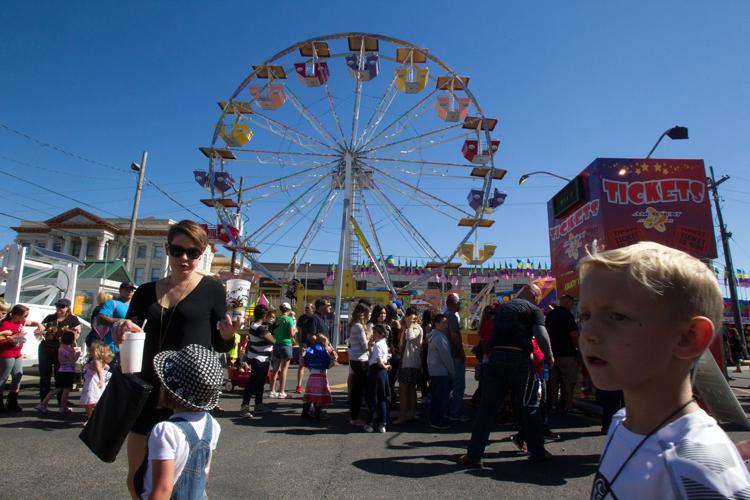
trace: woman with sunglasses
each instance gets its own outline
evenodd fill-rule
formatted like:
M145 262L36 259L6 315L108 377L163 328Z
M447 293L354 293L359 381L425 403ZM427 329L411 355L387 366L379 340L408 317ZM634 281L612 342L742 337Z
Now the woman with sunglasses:
M154 372L153 359L157 353L168 350L179 350L193 343L220 352L228 352L234 346L234 332L240 328L240 318L233 320L226 312L226 294L221 282L211 277L201 275L197 270L198 263L209 243L207 235L203 227L193 221L183 220L169 228L166 247L171 274L165 278L140 286L132 298L126 319L116 325L114 337L119 343L125 333L141 331L141 326L146 322L144 329L146 336L140 377L154 387L141 414L130 431L127 444L129 470L127 483L132 496L136 498L133 485L133 478L145 455L148 433L155 424L171 417L172 410L157 407L159 395L159 380Z
M62 297L55 304L56 311L44 318L41 322L45 329L38 348L39 374L40 379L39 386L39 396L41 402L51 390L51 380L54 373L57 386L57 373L59 369L58 352L60 345L60 337L63 331L68 330L73 331L77 339L81 329L79 318L71 311L71 300Z

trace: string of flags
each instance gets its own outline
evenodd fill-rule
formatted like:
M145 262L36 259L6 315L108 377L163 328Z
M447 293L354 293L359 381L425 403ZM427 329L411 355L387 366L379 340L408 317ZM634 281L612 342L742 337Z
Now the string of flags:
M465 276L469 273L471 283L486 283L500 279L510 280L512 278L525 277L534 278L551 276L549 265L540 261L535 262L528 258L512 261L494 262L490 265L486 264L480 267L469 266L459 269L445 269L438 272L435 276L435 280L439 283L444 281L457 285L460 276ZM391 255L385 258L385 266L390 274L417 277L434 272L426 267L427 262L415 259L397 260ZM377 276L377 272L374 266L370 263L363 261L352 266L352 275L359 279L366 279L371 276ZM324 280L331 283L336 277L336 266L331 263Z

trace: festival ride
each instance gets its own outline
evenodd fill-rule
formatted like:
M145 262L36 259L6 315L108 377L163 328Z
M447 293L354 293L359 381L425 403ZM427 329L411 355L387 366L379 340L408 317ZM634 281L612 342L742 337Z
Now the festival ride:
M335 297L336 318L341 318L349 301L365 296L383 303L403 295L420 283L461 264L457 261L462 249L481 228L490 228L495 220L489 217L502 203L506 195L493 187L493 182L501 180L507 172L494 164L500 141L492 136L499 120L486 115L469 87L469 77L457 74L430 50L392 37L367 33L339 33L297 42L255 66L225 101L218 101L220 112L209 146L199 148L208 159L208 170L194 172L195 180L212 195L202 202L217 209L218 223L213 230L216 240L252 263L253 271L282 286L300 290L299 268L319 246L338 240L336 273L335 290L305 290L305 296ZM395 281L386 262L387 250L397 240L407 243L422 271L407 283ZM384 286L380 292L358 288L352 269L359 261L374 269ZM287 264L283 272L271 272L258 262L265 253L282 248ZM440 230L427 233L421 226L438 217ZM280 209L260 212L258 205L278 203ZM466 206L459 200L469 192Z

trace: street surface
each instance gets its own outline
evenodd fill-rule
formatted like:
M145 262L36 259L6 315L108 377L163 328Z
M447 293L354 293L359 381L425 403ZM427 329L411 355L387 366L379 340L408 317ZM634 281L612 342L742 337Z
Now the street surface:
M469 438L471 423L460 424L452 431L434 431L423 422L389 427L386 434L368 434L350 425L345 403L347 366L337 366L328 373L336 401L329 410L332 417L327 423L300 419L301 395L291 395L288 400L265 399L270 412L251 420L239 418L240 388L221 399L227 411L219 417L222 433L213 461L207 490L209 498L456 498L588 498L603 441L597 418L584 415L561 417L552 420L551 426L563 439L546 445L556 458L547 464L533 465L507 441L512 432L510 425L497 425L485 457L486 469L465 471L451 461L452 455L463 452ZM77 439L84 417L78 408L72 416L53 412L39 417L32 408L37 401L36 377L26 375L20 401L26 410L20 414L0 414L0 440L5 458L0 483L0 498L15 499L121 499L128 498L124 483L127 467L124 449L113 464L102 463ZM730 374L736 379L731 382L743 404L750 404L750 374ZM734 442L750 438L750 432L726 428ZM467 394L472 394L475 384L471 369L467 374Z

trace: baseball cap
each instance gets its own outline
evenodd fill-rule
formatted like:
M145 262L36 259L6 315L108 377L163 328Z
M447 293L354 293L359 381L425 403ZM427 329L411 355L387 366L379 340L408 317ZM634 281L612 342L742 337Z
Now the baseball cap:
M129 281L125 281L120 284L119 289L129 288L133 289L137 289L136 285Z
M65 298L60 298L55 304L55 306L64 307L69 307L71 306L71 302L69 299Z
M292 307L289 302L284 302L280 304L280 310L291 310L292 308Z

